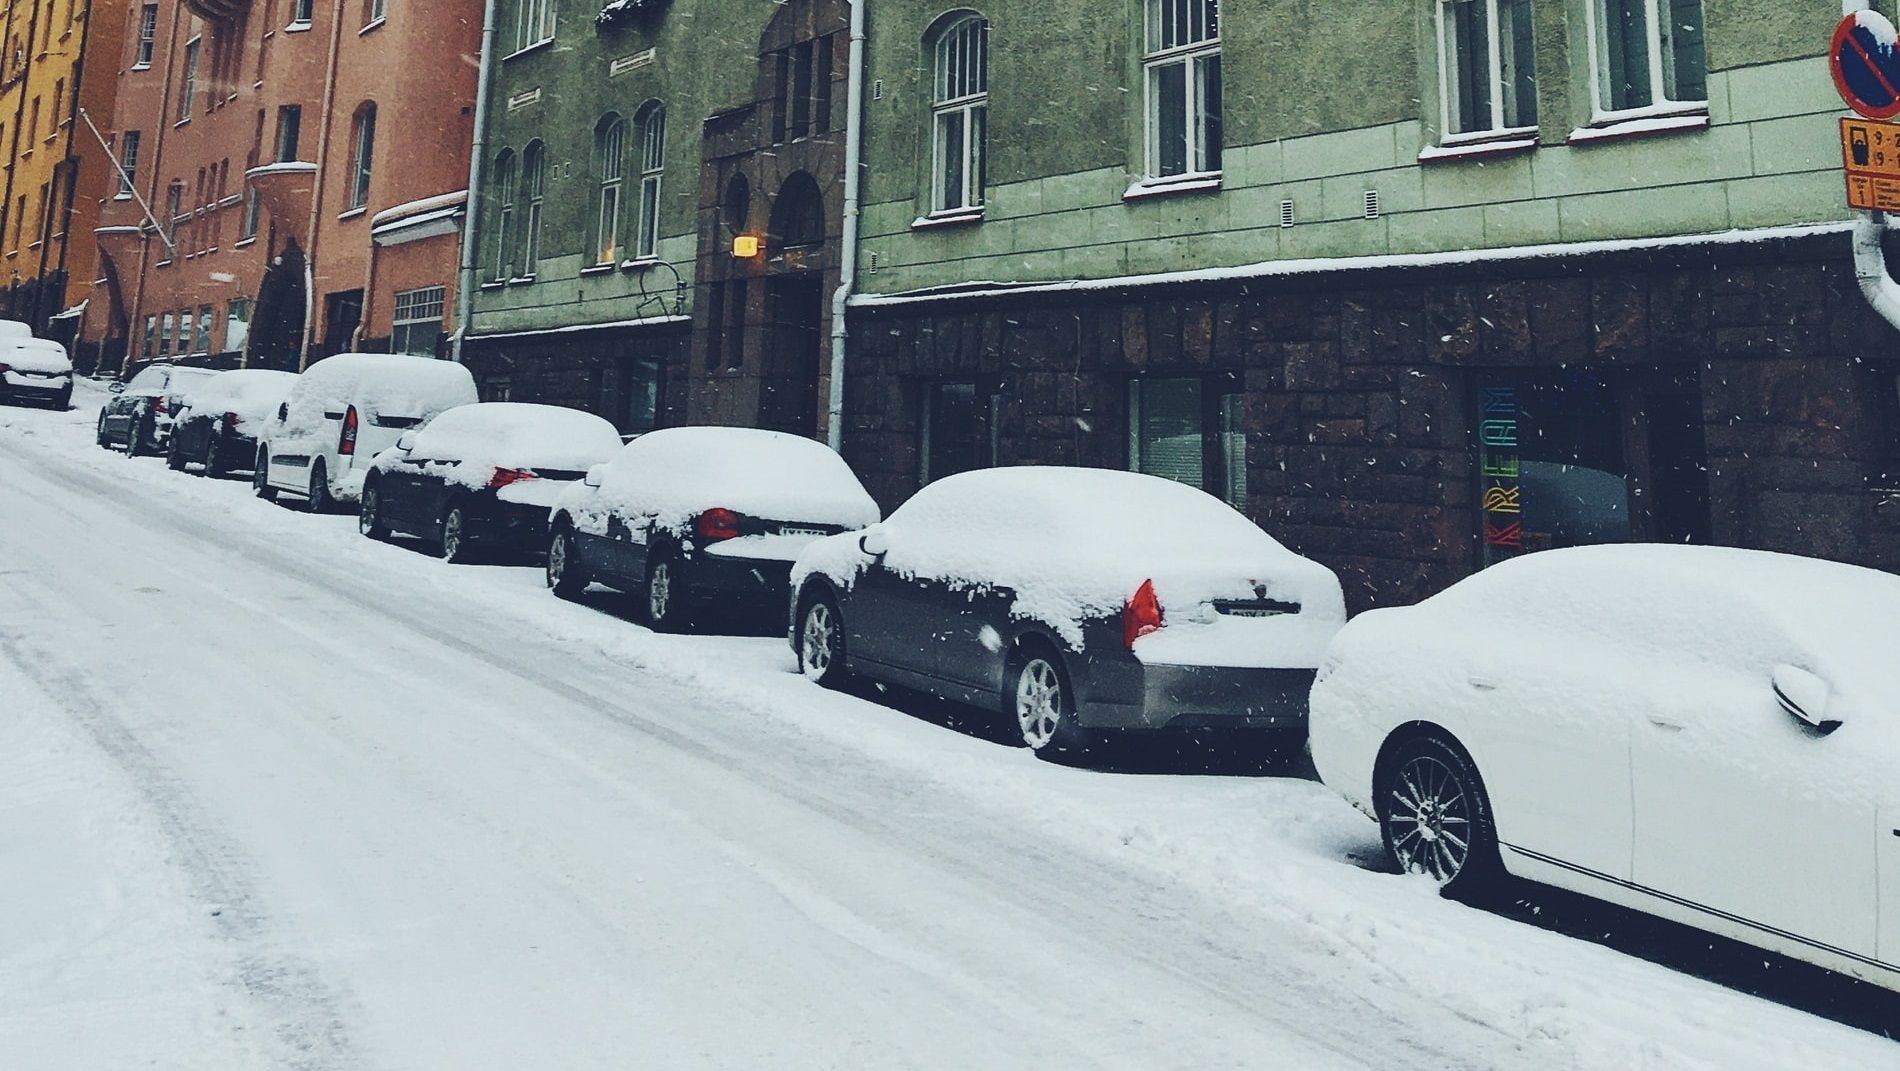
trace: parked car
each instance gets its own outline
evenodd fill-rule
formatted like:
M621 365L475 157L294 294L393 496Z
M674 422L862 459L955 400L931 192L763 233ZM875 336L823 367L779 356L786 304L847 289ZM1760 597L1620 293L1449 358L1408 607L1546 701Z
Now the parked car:
M190 385L203 382L216 374L215 370L169 364L148 364L137 372L130 381L112 384L112 396L102 408L97 430L97 443L102 446L124 448L130 457L164 449L172 424L169 398Z
M784 433L741 428L692 427L657 430L638 438L563 494L553 512L546 581L559 596L572 597L593 580L640 596L652 626L667 630L692 620L697 611L718 607L740 610L783 607L791 561L814 540L876 522L879 509L842 459L823 444Z
M0 319L0 340L30 339L35 337L30 325L21 321L9 319Z
M1346 620L1341 587L1331 570L1289 551L1225 503L1194 488L1152 476L1098 469L1022 467L967 472L935 482L867 532L817 542L795 564L792 644L803 674L827 686L851 672L1013 714L1025 744L1038 751L1084 751L1102 731L1175 728L1302 729L1307 693L1326 644Z
M0 400L15 402L35 401L63 411L69 408L73 389L73 370L66 348L59 343L49 340L0 336Z
M298 379L294 373L264 369L238 369L221 372L192 387L175 416L168 444L168 462L173 469L184 470L190 462L198 462L201 474L215 476L250 466L256 455L256 431L272 417Z
M356 503L373 457L394 444L404 431L422 426L442 412L478 401L474 382L467 369L458 363L407 355L349 353L315 362L300 376L274 418L261 427L252 481L257 495L268 500L285 490L304 497L311 512L326 512L339 503Z
M462 406L445 412L418 431L404 433L393 448L376 456L360 496L359 526L364 535L380 539L396 533L433 540L447 561L462 562L482 550L538 554L547 547L549 511L567 488L582 479L589 468L612 459L622 448L621 436L611 423L593 414L567 408L526 403L490 402Z
M1427 875L1453 895L1471 893L1503 874L1558 886L1900 989L1900 782L1900 577L1859 567L1771 553L1708 547L1625 545L1546 551L1499 564L1414 607L1371 611L1357 619L1332 644L1313 695L1311 754L1324 781L1379 823L1388 852L1407 871Z

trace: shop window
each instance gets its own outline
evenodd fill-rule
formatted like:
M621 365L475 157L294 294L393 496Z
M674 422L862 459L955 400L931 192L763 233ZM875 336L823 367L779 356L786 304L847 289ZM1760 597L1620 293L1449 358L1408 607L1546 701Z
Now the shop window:
M512 380L504 377L483 380L479 387L479 397L481 401L490 402L506 402L512 400Z
M1530 0L1439 0L1438 11L1444 139L1452 141L1531 129L1537 126L1535 69Z
M1137 378L1129 382L1127 418L1129 468L1134 471L1162 477L1203 489L1240 509L1246 506L1246 453L1243 416L1244 400L1237 377L1222 375L1205 377Z
M1478 490L1484 565L1526 553L1572 546L1628 542L1633 538L1630 485L1624 450L1624 425L1617 393L1605 380L1582 370L1551 376L1499 377L1480 384L1476 409L1480 480Z
M1598 113L1604 115L1633 112L1665 112L1707 107L1707 81L1702 0L1591 0L1593 75Z
M395 292L392 308L392 330L390 350L395 353L434 357L438 355L442 332L442 321L445 305L445 287L437 286Z
M659 359L643 358L631 362L628 369L629 379L627 395L626 418L622 426L623 433L634 435L644 434L659 427L663 376L663 364Z
M935 382L924 386L919 419L919 486L961 472L990 467L997 463L1001 394L993 385L968 382Z

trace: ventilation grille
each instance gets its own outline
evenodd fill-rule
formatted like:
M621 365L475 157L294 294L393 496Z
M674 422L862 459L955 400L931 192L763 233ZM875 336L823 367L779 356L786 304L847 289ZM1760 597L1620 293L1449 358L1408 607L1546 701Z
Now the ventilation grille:
M883 100L884 92L884 80L880 78L872 81L872 100Z
M1279 227L1284 228L1289 228L1295 225L1295 215L1294 202L1289 199L1280 201L1279 220Z
M880 260L878 252L871 250L868 254L868 273L874 275L878 273Z
M1364 191L1364 218L1370 220L1379 218L1381 213L1380 196L1378 191L1374 189Z

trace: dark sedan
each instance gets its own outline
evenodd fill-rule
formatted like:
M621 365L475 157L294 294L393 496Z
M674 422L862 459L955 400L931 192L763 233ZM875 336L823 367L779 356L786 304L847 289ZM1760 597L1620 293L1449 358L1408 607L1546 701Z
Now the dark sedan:
M97 429L97 442L99 446L124 448L130 457L165 449L172 424L171 400L187 388L216 374L214 370L165 364L147 364L130 381L112 386L113 395L102 408Z
M1102 731L1170 728L1304 730L1307 696L1326 644L1346 620L1341 589L1333 572L1284 548L1226 504L1191 487L1150 476L1097 469L1019 467L963 473L932 484L868 532L821 541L801 556L793 571L792 645L806 677L831 686L849 672L1012 714L1026 744L1038 751L1083 751Z
M403 433L395 447L378 455L367 476L359 501L359 530L379 540L398 533L435 542L446 561L465 563L481 552L534 554L546 547L548 513L555 500L589 468L614 456L623 445L616 429L602 418L579 410L528 403L492 402L463 405L445 411L420 430Z
M262 369L238 369L221 372L191 389L182 412L176 417L168 443L168 461L172 468L182 470L195 461L203 474L216 477L233 470L250 470L256 453L256 434L284 402L297 377L294 373Z

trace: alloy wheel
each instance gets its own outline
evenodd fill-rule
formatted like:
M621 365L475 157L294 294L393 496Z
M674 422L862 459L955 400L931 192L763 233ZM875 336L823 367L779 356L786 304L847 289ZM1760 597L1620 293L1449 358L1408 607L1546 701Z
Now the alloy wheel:
M1393 777L1386 817L1388 843L1401 866L1409 873L1428 874L1442 885L1452 883L1466 867L1472 850L1474 813L1472 794L1459 772L1435 755L1415 755Z
M838 624L828 603L819 599L808 607L801 632L800 667L804 676L815 682L822 682L831 670L838 647Z
M557 531L550 543L545 566L545 583L549 589L562 589L568 565L567 537L565 533Z
M443 557L447 562L462 562L465 552L464 520L463 511L458 507L450 510L443 520L441 541Z
M359 534L372 538L378 538L380 527L379 519L380 497L378 489L372 484L364 489L359 510Z
M662 561L651 568L648 575L646 589L649 618L653 623L662 623L666 621L670 612L672 601L670 563Z
M1059 672L1053 664L1043 657L1033 657L1024 666L1017 678L1015 710L1023 738L1032 749L1042 750L1054 741L1062 725L1064 699Z

